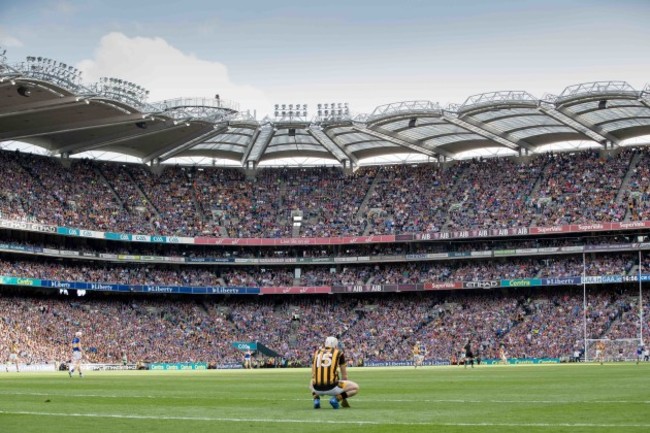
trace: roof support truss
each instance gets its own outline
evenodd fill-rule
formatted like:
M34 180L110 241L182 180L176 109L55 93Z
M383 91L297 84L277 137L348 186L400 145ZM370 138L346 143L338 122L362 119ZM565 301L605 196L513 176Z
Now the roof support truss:
M523 147L530 150L533 147L525 143L520 140L515 142L505 138L502 134L495 131L488 130L486 126L474 121L470 119L464 120L446 114L442 117L449 122L464 129L469 130L479 135L511 149L518 151Z
M172 130L186 127L184 123L176 125L170 127L153 130L137 134L130 134L117 137L113 139L109 139L103 138L95 141L79 143L54 150L59 154L70 153L70 154L75 153L85 152L119 144L125 142L134 140L143 137L147 137Z
M566 118L569 118L576 125L567 125L584 133L591 138L598 137L600 139L594 140L604 145L609 141L616 145L619 145L620 140L608 133L604 131L599 127L583 121L564 107L559 107L553 112L559 113ZM539 108L542 110L552 111L542 107ZM550 112L546 114L551 115Z
M241 161L245 167L250 160L256 165L257 165L269 144L274 134L274 129L270 124L259 128L248 147Z
M81 131L123 125L134 124L143 120L140 113L122 116L117 116L100 123L93 121L86 121L63 125L56 125L36 130L32 128L20 131L6 131L0 132L0 140L18 140L64 133ZM66 147L76 147L76 144Z
M440 154L453 159L453 155L450 153L441 149L431 150L423 146L421 142L404 137L399 136L397 133L378 127L375 129L371 129L361 126L354 126L353 129L359 132L384 140L388 141L426 155L437 158Z
M161 160L167 160L190 148L227 130L227 126L223 126L217 129L211 128L209 132L204 133L193 139L184 143L180 146L176 143L170 145L149 154L142 158L143 163L147 163L152 161L157 158Z
M313 125L309 127L308 132L320 143L342 164L345 159L358 165L358 159L352 154L347 151L344 146L337 142L336 137L332 138L322 129Z
M6 117L10 117L18 115L32 114L59 109L66 105L83 103L88 100L78 97L70 96L67 97L43 101L32 102L15 107L5 107L5 110L0 109L0 118Z

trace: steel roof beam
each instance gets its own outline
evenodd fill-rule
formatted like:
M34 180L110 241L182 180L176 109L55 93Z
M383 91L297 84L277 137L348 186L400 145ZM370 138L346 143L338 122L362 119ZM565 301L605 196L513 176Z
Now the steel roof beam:
M609 109L621 109L628 108L637 109L641 109L645 108L637 104L617 104L619 105L611 106L606 107ZM578 111L574 112L576 116L580 116L586 114L602 110L602 109L597 106L593 106L593 107ZM574 107L577 105L573 105ZM633 100L636 101L638 100Z
M646 116L626 116L618 118L612 119L608 119L594 123L594 125L600 127L609 123L611 123L628 120L645 120L650 119L650 115ZM631 125L634 126L639 126L637 125Z
M184 123L167 128L155 130L151 130L147 132L118 137L113 139L105 140L96 140L89 142L79 143L54 150L55 152L60 154L67 153L77 153L94 150L136 139L143 137L147 137L158 134L185 127Z
M15 108L11 107L7 107L4 109L0 109L0 118L16 116L27 114L31 114L53 110L55 110L67 105L76 104L83 104L86 99L75 96L66 97L43 101L37 101L21 105Z
M476 133L472 131L466 130L468 131L460 132L452 132L440 134L433 136L428 136L422 139L425 141L429 140L433 140L449 136L457 136L472 135L476 135Z
M264 127L260 127L253 141L252 139L250 145L242 159L242 165L246 166L246 162L252 161L256 165L264 154L266 149L274 136L275 128L269 126ZM253 159L250 155L254 155Z
M453 155L451 153L441 149L430 150L423 146L421 142L404 137L402 137L392 131L386 130L382 128L372 129L360 126L354 126L353 129L357 131L398 145L432 157L437 157L440 155L453 159Z
M527 143L522 143L522 140L512 141L504 137L503 134L496 132L486 129L486 126L470 119L464 120L444 114L444 119L453 124L462 128L473 132L479 135L513 150L519 151L522 147L530 150L534 149Z
M215 130L214 128L207 132L191 140L186 142L179 146L178 144L172 144L149 154L142 158L143 163L147 163L157 158L163 160L167 160L192 147L221 133L227 129L227 126L223 126Z
M532 116L543 116L532 108L529 108L530 112L526 113L513 113L500 115L479 121L484 124L488 124L497 121L504 120L512 118Z
M65 125L61 129L61 125L53 126L49 126L46 128L37 130L32 129L25 131L14 131L13 133L17 133L19 135L13 135L11 131L0 132L0 140L18 140L49 135L88 130L116 126L132 124L135 125L136 122L146 121L139 112L137 115L121 116L119 118L112 121L99 124L93 122L92 120L73 124Z
M307 131L311 134L313 138L329 151L339 162L343 163L344 159L357 164L359 160L354 155L350 153L336 140L328 135L324 129L319 129L315 126L311 126Z
M620 144L620 140L596 126L583 121L566 109L558 107L554 110L550 110L547 108L540 106L540 110L555 118L565 124L579 131L603 145L605 145L607 141L610 141L616 145ZM555 115L558 112L561 116L559 117ZM567 123L566 118L573 124ZM564 121L560 117L565 117Z
M644 98L642 98L638 99L640 103L641 103L646 107L650 108L650 101L649 101Z
M567 126L563 124L553 124L551 125L538 125L532 126L530 125L513 128L508 130L508 134L512 134L516 132L528 130L532 130L542 128L567 128Z

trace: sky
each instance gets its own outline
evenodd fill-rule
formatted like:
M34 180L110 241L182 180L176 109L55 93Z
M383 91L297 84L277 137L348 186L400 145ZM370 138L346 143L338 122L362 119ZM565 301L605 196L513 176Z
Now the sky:
M32 55L51 58L80 68L86 85L104 76L126 79L150 90L149 103L179 97L214 97L215 93L261 118L272 113L274 103L308 104L312 116L318 102L348 102L353 113L371 113L378 105L411 100L430 100L446 107L449 103L462 104L469 95L502 90L524 90L541 99L546 93L559 94L566 86L589 81L622 80L641 90L650 80L650 0L503 0L408 0L244 1L144 1L1 0L0 5L0 45L7 50L8 63L17 63Z

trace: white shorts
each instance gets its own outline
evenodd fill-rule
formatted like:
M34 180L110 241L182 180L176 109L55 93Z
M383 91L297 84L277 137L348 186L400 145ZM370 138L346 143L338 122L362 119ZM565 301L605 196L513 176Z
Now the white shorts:
M76 361L80 361L82 359L82 355L81 351L74 351L72 357L73 360Z
M14 361L18 359L18 355L15 353L11 353L9 356L9 360L12 361Z
M416 363L422 363L424 360L424 355L420 354L418 355L414 355L414 359Z
M345 391L344 390L347 384L346 381L339 381L337 386L331 389L327 390L315 390L312 383L310 386L311 391L320 396L321 395L335 396L340 394Z

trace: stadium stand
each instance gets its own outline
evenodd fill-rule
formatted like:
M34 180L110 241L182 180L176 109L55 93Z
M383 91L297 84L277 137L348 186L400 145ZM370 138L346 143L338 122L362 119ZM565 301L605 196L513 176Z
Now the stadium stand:
M25 362L67 362L67 335L84 328L91 362L117 362L122 351L135 361L239 363L242 356L229 344L234 341L261 341L282 355L281 365L306 365L312 349L319 345L323 328L341 335L352 364L405 360L416 339L426 342L431 359L457 363L462 340L470 336L477 342L482 358L496 357L499 345L505 344L511 357L547 357L566 360L589 339L633 339L639 336L638 274L649 274L648 229L641 227L629 230L489 238L337 245L237 245L209 246L112 241L24 231L19 225L0 228L0 274L8 283L0 293L2 348L17 339ZM646 220L648 197L647 149L624 149L617 152L553 154L522 158L478 159L441 164L364 167L350 173L332 167L260 169L254 178L237 169L169 166L156 171L140 165L74 160L62 164L60 160L14 152L0 152L0 168L8 177L0 186L0 219L104 231L179 236L291 239L309 237L396 235L472 229L491 229ZM190 296L132 293L113 294L91 291L82 297L60 295L56 287L17 288L19 279L167 288L179 287L328 288L330 295L245 297L217 295ZM565 278L555 287L504 288L499 281L532 284ZM370 294L396 287L427 287L428 292ZM648 332L649 303L644 297L644 332ZM590 280L583 310L582 275ZM296 210L303 218L299 229L291 224Z
M405 294L363 296L345 295L333 297L275 297L259 299L228 298L224 299L98 295L82 298L62 297L52 293L32 293L3 291L0 297L0 310L5 313L0 324L0 345L5 348L12 339L19 342L23 358L30 362L65 362L68 356L67 337L79 329L85 329L86 347L93 362L118 362L121 351L126 351L131 359L146 361L238 363L242 356L229 345L233 341L261 341L278 351L288 363L307 365L312 350L320 344L324 328L341 335L352 363L408 359L409 350L417 339L428 345L431 358L448 361L459 352L465 338L469 335L478 343L482 358L495 358L500 344L505 344L511 357L569 357L575 348L582 345L583 300L581 290L564 289L520 291L495 293L475 292L450 292L427 295ZM590 338L635 338L639 321L633 314L635 290L603 286L588 292L588 332ZM650 304L646 301L643 306L646 316L650 311Z
M4 218L27 220L93 230L101 229L165 235L196 236L203 234L225 237L305 237L434 232L444 229L505 228L635 220L642 220L647 213L648 195L647 150L625 149L615 153L586 152L535 156L519 161L507 158L453 162L446 165L409 165L360 168L353 174L346 174L339 168L313 168L306 174L301 168L261 169L255 178L248 178L236 169L168 167L156 175L143 166L74 161L65 169L58 160L26 154L1 152L0 168L10 181L0 186L0 210ZM297 233L292 230L291 211L300 211L305 219Z

